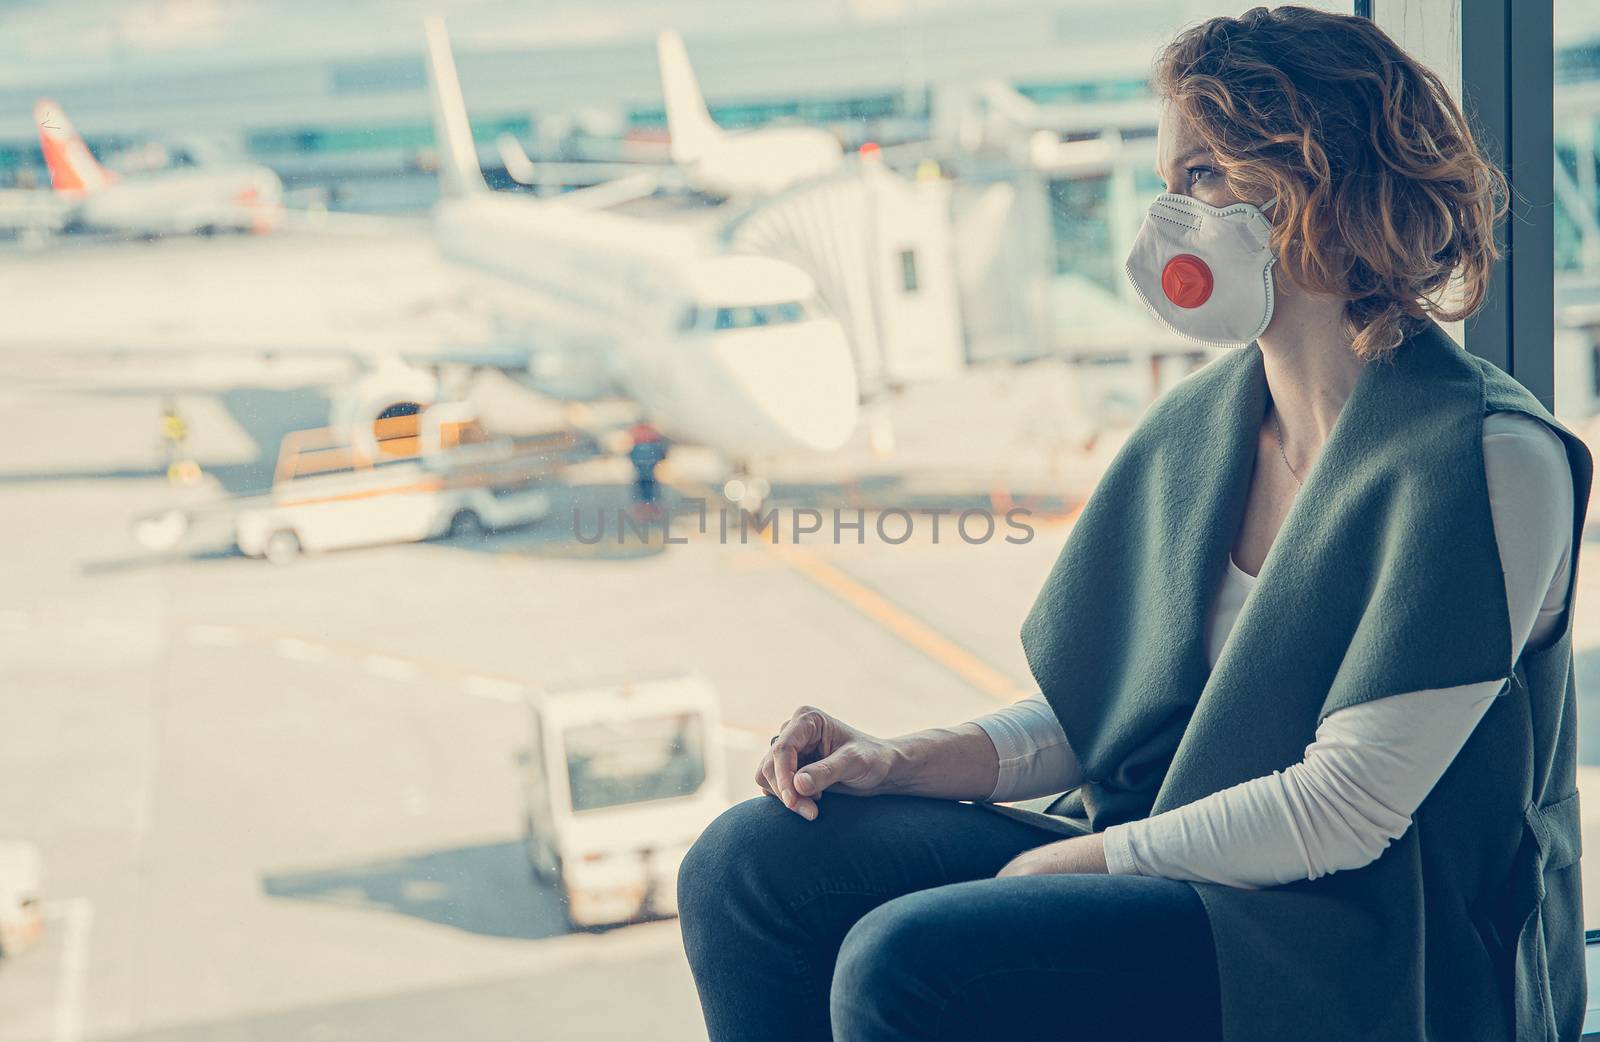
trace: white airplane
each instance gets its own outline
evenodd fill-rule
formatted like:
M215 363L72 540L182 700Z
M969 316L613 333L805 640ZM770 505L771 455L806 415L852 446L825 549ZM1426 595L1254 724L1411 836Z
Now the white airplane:
M43 154L56 196L67 204L67 226L134 236L206 233L221 230L270 231L282 221L282 185L275 172L258 165L175 168L124 179L100 165L57 103L44 97L33 106Z
M540 334L597 376L594 391L607 381L641 406L655 425L679 439L709 446L738 463L790 450L825 452L843 445L857 426L859 393L854 362L841 324L817 310L815 281L797 266L770 257L722 252L713 235L690 228L599 209L649 196L654 179L622 180L544 200L488 190L482 176L444 22L432 17L425 24L442 197L434 212L435 238L444 257L516 285L537 312Z
M711 118L680 35L671 29L658 34L657 47L673 162L686 167L691 184L706 191L731 196L772 194L790 185L831 173L842 165L841 142L826 130L808 126L770 126L732 133L723 130Z
M1116 157L1107 148L1119 136L1134 139L1149 148L1159 113L1155 100L1145 96L1121 100L1042 104L1031 100L1011 85L997 80L975 84L948 84L934 95L934 142L947 158L985 153L1002 155L1017 167L1067 177L1081 169L1110 162ZM896 152L918 153L927 146L914 143L894 147Z
M730 132L713 122L680 35L671 29L657 35L657 52L670 141L664 155L605 164L614 167L658 172L663 187L686 187L711 195L742 199L772 195L794 184L826 176L839 170L845 161L841 143L831 132L815 126L769 126ZM565 175L592 176L601 171L603 164L534 164L514 138L504 134L496 146L511 178L532 185L553 177L559 182Z

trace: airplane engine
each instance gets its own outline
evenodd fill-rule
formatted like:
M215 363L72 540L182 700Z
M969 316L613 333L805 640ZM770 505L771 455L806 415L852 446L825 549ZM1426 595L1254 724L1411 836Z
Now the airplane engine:
M332 404L330 422L334 428L346 431L351 443L371 459L380 459L384 452L378 437L379 422L399 417L417 415L434 403L439 397L439 380L432 372L401 363L388 363L371 370L336 393Z

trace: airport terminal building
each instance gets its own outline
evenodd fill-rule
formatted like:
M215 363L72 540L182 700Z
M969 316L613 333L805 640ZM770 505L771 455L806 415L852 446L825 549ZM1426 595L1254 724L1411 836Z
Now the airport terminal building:
M926 137L942 113L960 105L961 90L1003 66L1023 92L1047 101L1115 101L1146 97L1145 74L1151 47L1129 26L1126 39L1097 39L1088 53L1107 57L1086 63L1082 26L1093 23L1097 35L1123 31L1114 19L1086 18L1080 5L1019 7L1002 19L990 8L944 8L915 20L837 22L774 32L679 25L717 121L729 129L782 121L829 126L849 145ZM57 98L97 152L114 152L149 139L202 139L282 171L289 183L413 169L432 145L419 26L415 41L397 41L382 51L356 36L337 52L312 57L264 56L257 65L232 64L225 77L201 63L181 67L144 56L0 86L0 160L0 184L28 183L40 174L36 133L26 115L41 93ZM582 137L663 136L664 112L654 50L655 24L643 24L618 38L556 46L514 46L459 31L458 61L477 136L486 144L507 131L528 142L535 157L556 158L563 143ZM1173 0L1173 17L1182 22L1196 5Z

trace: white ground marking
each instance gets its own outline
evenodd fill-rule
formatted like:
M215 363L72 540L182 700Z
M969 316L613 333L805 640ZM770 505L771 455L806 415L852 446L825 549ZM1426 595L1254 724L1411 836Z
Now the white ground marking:
M416 679L420 672L419 666L408 660L382 655L370 655L362 658L361 667L370 675L383 679L397 681L410 681Z
M470 696L504 702L516 703L522 700L524 689L523 685L514 681L500 678L478 675L469 675L461 678L461 691Z
M84 1000L93 912L93 904L87 897L50 902L45 907L46 919L60 923L63 937L60 976L54 1020L53 1042L80 1042L84 1034Z
M241 635L236 627L199 624L189 626L187 636L190 643L197 646L218 647L236 647L243 641Z
M280 638L274 642L274 649L280 657L294 661L305 662L318 662L327 660L332 654L326 646L312 642L295 638Z

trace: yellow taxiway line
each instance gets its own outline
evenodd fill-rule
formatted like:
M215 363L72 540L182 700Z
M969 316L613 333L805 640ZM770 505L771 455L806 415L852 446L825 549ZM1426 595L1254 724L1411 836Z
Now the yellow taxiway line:
M1030 694L1007 676L929 625L804 547L756 539L754 544L775 555L797 573L858 612L915 650L956 675L978 690L1001 702L1012 703ZM677 488L714 503L718 494L696 482L681 482Z

